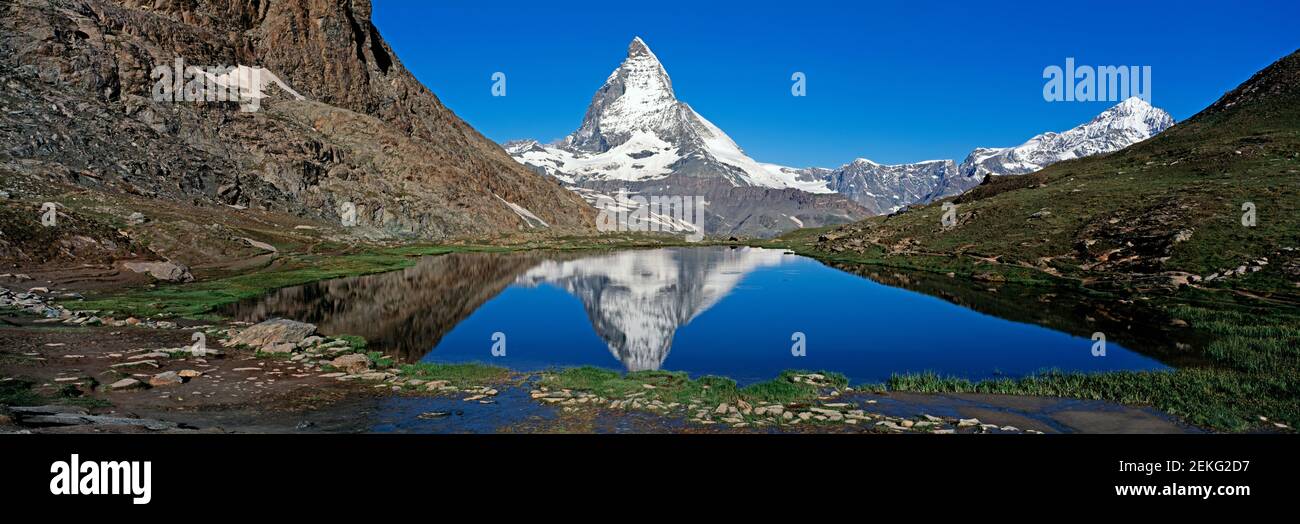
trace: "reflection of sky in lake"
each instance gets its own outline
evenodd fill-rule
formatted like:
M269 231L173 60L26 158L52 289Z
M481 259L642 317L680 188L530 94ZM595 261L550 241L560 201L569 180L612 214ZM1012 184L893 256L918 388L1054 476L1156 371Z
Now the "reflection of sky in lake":
M558 366L591 365L627 370L660 369L730 376L743 383L770 378L785 369L822 369L843 372L856 382L885 380L891 373L930 371L976 379L1004 375L1019 376L1045 369L1091 371L1162 368L1159 362L1110 343L1105 357L1092 357L1092 340L979 313L927 295L887 286L821 265L813 260L761 249L684 248L628 251L564 260L545 260L529 269L446 333L424 360L443 362L480 361L526 370ZM791 335L797 331L806 334L806 357L791 356ZM491 357L492 332L507 334L507 355Z

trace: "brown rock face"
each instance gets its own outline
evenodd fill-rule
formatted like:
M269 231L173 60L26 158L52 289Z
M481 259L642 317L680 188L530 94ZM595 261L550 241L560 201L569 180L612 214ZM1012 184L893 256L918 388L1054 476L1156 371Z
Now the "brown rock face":
M591 231L594 213L579 197L521 166L450 111L403 67L370 20L370 3L364 0L187 1L183 0L11 0L0 5L0 141L0 173L32 174L97 190L204 205L226 205L282 212L339 225L346 203L355 205L357 226L349 231L367 237L446 239L525 233L568 234ZM173 64L178 57L193 66L244 66L265 68L306 99L298 101L281 88L270 88L257 112L243 112L237 103L156 101L154 67ZM546 222L545 227L524 219L507 202L520 206Z

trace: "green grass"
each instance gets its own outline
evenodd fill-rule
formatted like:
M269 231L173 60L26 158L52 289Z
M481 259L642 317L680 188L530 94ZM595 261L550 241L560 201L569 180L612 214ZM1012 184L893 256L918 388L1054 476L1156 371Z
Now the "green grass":
M32 390L33 382L28 380L20 379L17 379L0 382L0 405L16 406L31 405L36 405L41 403L43 398Z
M541 375L537 384L555 390L565 389L589 392L605 398L620 399L639 394L638 398L649 401L657 399L665 403L687 404L697 402L703 405L715 405L743 400L748 402L785 403L811 401L819 395L819 388L805 383L795 383L791 379L794 375L809 373L800 371L786 371L774 379L740 388L730 377L704 376L692 380L685 372L655 371L641 371L624 374L596 367L585 366L551 371ZM821 372L830 387L847 387L847 379L836 373Z
M365 353L371 361L375 368L381 370L390 368L394 365L395 361L378 350Z
M339 277L377 273L410 267L423 255L433 255L459 251L475 251L495 248L482 248L475 246L409 246L369 252L337 255L315 255L299 254L285 255L283 267L195 283L162 285L152 289L137 289L111 295L91 297L84 301L68 304L71 308L83 310L98 310L106 314L142 316L176 316L188 318L210 319L217 308L243 300L261 296L275 289Z
M1239 431L1272 427L1259 418L1283 423L1293 428L1300 426L1300 315L1266 309L1210 307L1181 304L1169 307L1171 314L1213 337L1204 351L1208 365L1165 372L1111 372L1094 374L1046 372L1019 379L995 379L976 382L929 373L895 375L883 386L891 390L927 393L987 393L1050 396L1114 401L1123 404L1152 406L1197 425L1218 430Z
M333 337L333 338L347 341L354 352L359 352L363 351L367 348L368 342L364 337L356 335L341 335Z
M477 363L449 364L427 363L402 364L400 371L402 376L426 381L445 380L454 386L462 388L488 385L501 384L510 380L513 374L510 370L505 368Z
M111 403L103 399L85 396L73 385L64 385L51 395L43 395L32 390L36 383L30 380L20 378L0 382L0 405L11 406L25 406L55 404L75 405L93 409L97 408L112 407Z

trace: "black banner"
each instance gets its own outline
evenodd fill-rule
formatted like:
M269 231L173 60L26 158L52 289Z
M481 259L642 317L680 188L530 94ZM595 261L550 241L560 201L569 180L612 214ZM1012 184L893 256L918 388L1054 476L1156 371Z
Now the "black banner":
M694 435L7 435L0 437L4 468L1 500L70 510L187 508L208 507L217 514L268 501L318 501L305 506L289 503L282 510L316 512L358 496L357 508L374 496L386 501L551 503L556 496L609 497L625 499L638 493L659 497L726 492L784 500L876 500L918 496L983 504L1035 502L1084 504L1091 510L1114 505L1181 508L1246 507L1285 500L1294 489L1287 477L1297 471L1293 437L1283 435L1065 436ZM118 476L117 495L92 493L114 490L111 476Z

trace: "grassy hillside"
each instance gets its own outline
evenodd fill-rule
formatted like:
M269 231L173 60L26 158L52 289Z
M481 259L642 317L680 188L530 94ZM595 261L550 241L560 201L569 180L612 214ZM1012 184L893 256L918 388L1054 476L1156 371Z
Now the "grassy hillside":
M791 234L783 241L836 258L923 266L976 274L980 266L1017 267L1068 278L1142 281L1154 277L1204 277L1246 265L1246 274L1203 284L1295 295L1300 278L1300 130L1300 55L1299 51L1279 60L1202 112L1151 139L1112 154L1059 163L1032 175L994 177L964 195L887 217L877 217L832 230ZM941 222L944 202L956 204L957 225L946 229ZM1255 227L1243 226L1243 205L1249 202L1256 208Z

